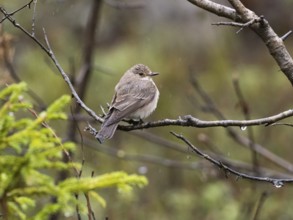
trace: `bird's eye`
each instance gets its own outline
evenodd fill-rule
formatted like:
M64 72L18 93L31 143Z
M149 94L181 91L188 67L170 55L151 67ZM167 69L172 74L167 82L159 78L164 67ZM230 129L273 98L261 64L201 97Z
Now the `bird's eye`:
M143 72L139 72L140 77L141 76L144 76L144 73Z

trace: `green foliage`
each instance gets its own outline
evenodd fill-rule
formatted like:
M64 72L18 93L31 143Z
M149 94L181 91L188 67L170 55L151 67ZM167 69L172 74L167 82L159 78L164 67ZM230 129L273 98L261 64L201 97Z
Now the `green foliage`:
M72 162L66 163L62 161L62 153L75 150L75 144L68 142L62 143L53 130L47 123L52 120L61 119L66 119L66 115L62 111L63 107L70 101L70 96L63 96L48 107L47 111L42 112L38 115L31 110L32 106L28 103L20 100L21 94L25 91L26 87L25 83L11 85L0 92L1 107L0 110L0 201L1 207L0 212L4 217L4 219L45 219L51 214L58 212L73 214L75 210L75 205L78 204L81 210L86 210L84 206L77 201L75 195L79 193L85 193L96 200L104 207L107 202L94 190L110 187L118 187L119 190L130 192L133 186L137 186L141 187L147 184L146 177L135 175L129 175L123 172L115 172L106 174L91 178L69 178L63 181L56 183L54 177L55 171L66 170L76 170L80 168L80 165ZM33 117L17 118L16 115L31 112ZM52 203L48 201L54 197L56 202Z

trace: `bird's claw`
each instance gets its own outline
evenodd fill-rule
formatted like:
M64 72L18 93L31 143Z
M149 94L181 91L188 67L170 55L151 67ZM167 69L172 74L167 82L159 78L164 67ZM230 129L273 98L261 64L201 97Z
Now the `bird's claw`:
M130 124L135 125L139 125L144 123L145 122L141 119L124 119L124 121Z

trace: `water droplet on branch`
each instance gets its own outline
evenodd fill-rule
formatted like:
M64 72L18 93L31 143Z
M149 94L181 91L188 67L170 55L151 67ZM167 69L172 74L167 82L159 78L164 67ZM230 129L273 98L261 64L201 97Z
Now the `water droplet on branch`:
M248 128L246 126L242 126L239 128L243 131L244 131Z
M276 180L273 182L273 185L277 188L281 188L284 184L282 181Z

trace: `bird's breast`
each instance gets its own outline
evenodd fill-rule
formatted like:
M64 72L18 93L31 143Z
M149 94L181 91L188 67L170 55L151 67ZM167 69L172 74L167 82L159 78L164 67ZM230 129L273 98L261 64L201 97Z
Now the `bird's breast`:
M156 87L156 92L154 98L147 104L140 108L134 112L128 117L138 119L143 119L147 117L156 109L159 97L159 92L157 88Z

